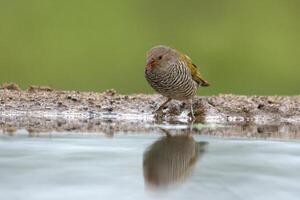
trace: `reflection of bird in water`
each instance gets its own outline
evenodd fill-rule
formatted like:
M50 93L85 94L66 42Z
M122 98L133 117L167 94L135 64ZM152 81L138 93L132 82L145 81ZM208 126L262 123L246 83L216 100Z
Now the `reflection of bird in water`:
M145 183L149 186L156 187L162 187L167 186L173 183L179 183L185 180L190 174L198 159L205 151L208 142L196 142L192 136L184 135L178 135L176 136L169 136L163 137L158 140L151 145L144 153L143 167Z

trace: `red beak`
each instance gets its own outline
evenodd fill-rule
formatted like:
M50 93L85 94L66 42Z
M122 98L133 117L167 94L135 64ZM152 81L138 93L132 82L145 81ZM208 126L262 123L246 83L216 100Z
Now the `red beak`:
M152 59L148 61L146 65L147 70L148 69L152 69L153 67L156 63L156 61Z

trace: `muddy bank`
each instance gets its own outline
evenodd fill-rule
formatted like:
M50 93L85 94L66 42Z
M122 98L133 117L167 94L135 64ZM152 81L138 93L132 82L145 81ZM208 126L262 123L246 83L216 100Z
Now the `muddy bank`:
M18 116L16 117L0 116L0 132L10 135L14 135L20 133L24 133L30 136L50 136L54 132L74 132L83 134L88 133L103 133L109 137L112 137L116 134L123 133L158 133L165 134L166 130L173 134L194 134L214 136L220 137L251 138L276 139L300 139L300 124L278 123L266 124L244 123L207 124L195 123L194 124L178 121L170 121L162 123L161 121L150 121L146 119L135 120L131 119L127 120L115 118L84 118L42 117L36 117Z
M0 89L0 128L6 132L14 132L15 129L25 129L29 132L58 131L73 131L100 132L112 133L120 131L146 131L149 129L153 130L153 125L170 123L175 122L184 124L188 123L188 111L187 107L184 103L177 101L172 101L164 111L164 113L159 115L153 115L152 113L165 99L159 95L146 95L142 94L128 95L117 94L114 90L109 90L102 93L69 91L60 91L54 90L48 87L37 87L33 86L25 91L20 90L18 86L10 86ZM214 123L226 125L238 124L240 128L253 124L255 131L249 131L254 134L264 132L266 126L272 125L274 130L268 132L275 132L279 133L281 129L293 125L292 132L299 133L300 117L300 96L247 96L225 95L217 95L219 96L201 97L195 97L193 108L194 107L197 119L195 123ZM205 129L200 131L204 133ZM209 133L209 129L205 132Z

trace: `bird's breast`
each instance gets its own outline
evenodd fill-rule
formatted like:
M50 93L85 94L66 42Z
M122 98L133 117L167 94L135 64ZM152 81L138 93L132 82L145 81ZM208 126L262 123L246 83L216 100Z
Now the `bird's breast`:
M154 90L155 90L159 93L167 97L180 100L190 98L195 95L197 89L197 85L195 81L193 80L191 75L187 68L185 66L181 65L174 65L169 68L169 70L165 71L145 70L145 76L148 82Z

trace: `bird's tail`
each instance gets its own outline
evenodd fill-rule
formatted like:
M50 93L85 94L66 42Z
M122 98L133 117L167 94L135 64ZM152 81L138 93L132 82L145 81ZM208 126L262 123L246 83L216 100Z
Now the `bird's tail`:
M199 71L198 71L195 77L196 81L196 83L197 81L199 85L203 87L207 87L211 85L207 82L207 81L203 79Z

